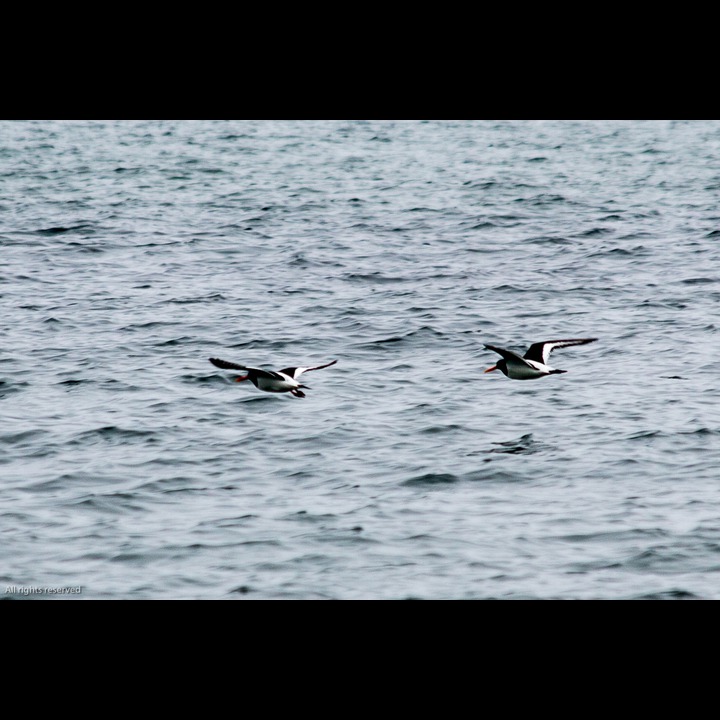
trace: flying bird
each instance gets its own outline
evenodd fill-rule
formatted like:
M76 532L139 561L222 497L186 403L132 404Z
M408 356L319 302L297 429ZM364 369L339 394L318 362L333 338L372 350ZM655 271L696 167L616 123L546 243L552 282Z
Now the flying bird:
M210 362L215 366L222 369L233 369L246 371L245 375L237 376L234 381L239 382L248 380L254 384L258 389L267 392L278 393L289 392L296 397L307 397L300 388L309 389L309 387L298 382L297 378L305 372L325 368L335 364L337 359L323 365L310 367L291 367L276 371L269 371L249 367L215 358L209 358Z
M564 373L568 371L553 368L548 365L549 356L553 349L596 342L597 338L583 338L577 339L554 340L535 343L530 346L523 357L512 351L492 345L484 345L484 347L500 354L502 358L497 364L486 369L484 374L498 369L510 379L521 380L536 379L550 375Z

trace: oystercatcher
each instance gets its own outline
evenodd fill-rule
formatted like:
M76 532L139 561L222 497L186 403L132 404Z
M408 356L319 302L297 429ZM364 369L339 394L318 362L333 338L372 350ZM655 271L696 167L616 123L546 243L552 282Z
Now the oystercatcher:
M215 358L209 358L210 362L218 368L244 370L247 374L234 378L237 383L249 379L259 390L276 393L289 392L296 397L306 397L300 388L310 389L306 386L297 382L297 378L305 372L325 368L335 364L337 360L323 365L310 367L291 367L276 371L269 371L249 367Z
M555 340L535 343L530 346L523 357L509 350L491 345L484 345L484 347L503 356L495 365L486 369L484 373L490 372L498 369L511 379L522 380L535 379L554 374L564 373L568 371L552 368L547 363L553 349L596 342L597 338L584 338L580 339L573 339Z

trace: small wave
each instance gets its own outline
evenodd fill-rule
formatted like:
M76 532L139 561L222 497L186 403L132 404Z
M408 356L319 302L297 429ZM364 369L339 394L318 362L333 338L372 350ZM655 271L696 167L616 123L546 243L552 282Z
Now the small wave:
M93 381L82 379L68 379L66 380L60 381L56 384L63 386L67 388L71 388L76 387L80 385L92 383Z
M512 472L487 466L486 467L469 472L463 475L462 480L469 482L498 483L502 484L507 483L515 483L527 481L529 478L517 472ZM489 458L484 462L489 462Z
M28 382L23 382L13 383L6 381L0 380L0 399L4 398L21 391L24 388L28 386Z
M421 342L423 343L429 339L434 340L445 337L445 333L440 332L429 326L424 325L403 335L395 335L388 337L370 341L363 342L356 345L357 348L373 349L387 345L393 346L399 343L410 343Z
M218 292L212 294L194 297L178 298L173 298L169 300L163 301L163 303L174 304L178 304L182 305L187 304L203 303L210 302L223 301L227 300L226 296Z
M76 242L66 243L66 248L82 253L95 254L104 253L107 248L96 244L80 243Z
M179 323L175 321L149 321L142 323L136 323L121 327L119 331L132 331L143 330L167 327L168 326L177 326Z
M526 480L524 475L495 468L485 467L458 475L452 473L432 472L415 476L401 483L403 486L440 487L455 484L461 482L483 482L514 483Z
M239 594L244 595L253 592L253 588L246 585L242 585L237 587L230 590L229 593L232 594Z
M420 434L427 434L432 435L455 431L456 430L461 430L465 429L463 426L455 424L444 425L430 426L420 430Z
M550 537L563 542L576 543L595 542L605 543L609 541L615 542L645 540L649 538L664 538L670 535L669 531L659 528L632 528L632 529L612 531L602 531L587 533L576 533ZM598 567L593 560L592 564L584 563L577 563L575 567L579 570L585 571ZM621 563L615 562L609 563L603 560L599 567L620 567Z
M101 382L101 388L113 392L126 392L140 389L139 386L127 383L123 381L114 378L110 378Z
M564 196L556 194L540 194L535 196L526 198L518 198L513 202L520 203L527 203L536 206L552 205L567 202L567 200Z
M94 227L90 224L79 224L79 225L64 227L66 226L57 226L35 230L35 233L40 235L49 236L53 236L61 234L81 231L86 232L94 230Z
M612 233L615 231L607 228L595 227L588 230L578 234L577 237L591 238L604 236Z
M693 592L681 589L671 589L673 590L662 591L635 596L633 598L640 600L700 600L703 598L697 595Z
M487 190L492 188L498 185L497 181L491 180L484 180L482 181L464 181L463 185L472 189Z
M39 430L28 430L24 431L7 433L0 435L0 444L7 445L17 445L37 437L43 435L43 432Z
M720 429L714 429L703 427L693 431L688 431L684 433L681 432L680 434L701 435L712 435L720 433Z
M416 476L404 481L401 484L405 486L424 486L445 485L455 483L461 479L457 476L450 473L427 473L422 475Z
M188 373L179 376L179 381L186 384L195 385L234 385L234 381L231 376L224 375L210 371L204 374Z
M541 236L529 238L523 242L529 242L534 244L549 245L571 245L576 243L572 240L565 237Z
M153 345L156 347L172 347L180 345L192 344L197 342L197 338L189 336L182 336L180 337L174 338L158 342Z
M684 309L688 306L682 302L677 300L655 301L648 299L646 299L641 302L636 304L635 307L642 308L656 308L679 309Z
M492 292L502 292L515 293L536 292L535 288L526 287L522 287L514 285L508 284L502 284L492 288Z
M261 395L257 395L241 400L242 404L261 403L269 403L279 400L277 399L285 400L290 399L286 396L290 393L264 393Z
M378 284L385 284L399 282L407 282L413 278L398 276L391 277L386 276L379 272L373 272L371 273L350 273L345 275L343 279L353 282L366 282Z
M680 281L684 284L692 285L699 284L710 284L718 282L718 278L700 277L695 278L690 278Z
M632 440L646 440L664 436L663 432L656 430L652 431L642 431L629 435L627 439Z
M107 494L85 496L81 499L70 502L65 504L73 507L108 512L119 513L131 511L136 512L142 511L144 507L139 501L138 497L135 493L119 492L105 493Z
M627 560L623 563L624 567L634 570L645 571L656 573L671 572L675 569L686 567L689 557L688 550L671 545L659 545L642 551Z
M287 262L287 266L303 269L314 267L321 267L325 266L338 267L343 267L343 264L335 260L317 259L309 258L303 253L299 252L294 254L293 258Z
M82 444L95 441L107 441L111 442L116 441L120 442L136 440L144 440L148 442L155 442L157 433L152 430L138 430L110 425L81 432L74 437L69 444Z
M614 247L616 248L605 248L591 254L590 257L598 257L615 256L630 257L635 253L631 250L624 248Z
M489 453L516 454L533 454L545 447L543 443L539 443L533 439L533 433L522 435L519 439L509 441L492 443L500 447L485 450L484 452Z

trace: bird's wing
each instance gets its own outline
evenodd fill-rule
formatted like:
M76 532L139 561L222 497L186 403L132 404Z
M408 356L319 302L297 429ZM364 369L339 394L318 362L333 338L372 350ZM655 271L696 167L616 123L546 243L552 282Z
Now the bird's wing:
M246 370L250 369L245 366L238 364L226 361L216 358L209 358L209 361L215 366L222 369L229 369Z
M581 338L579 339L567 339L546 341L532 344L524 355L524 359L542 363L546 365L548 364L550 354L555 348L559 348L585 344L596 341L598 338Z
M502 348L496 346L490 345L485 344L484 347L493 351L501 355L505 360L512 361L518 361L522 364L527 364L523 358L515 352Z
M279 372L287 375L293 379L297 379L301 374L308 371L320 369L328 367L337 363L337 359L326 364L318 366L306 367L295 367L285 368L279 371Z
M254 373L255 376L278 380L284 380L286 379L276 372L253 368L215 358L209 358L209 361L218 368L227 369L243 370Z

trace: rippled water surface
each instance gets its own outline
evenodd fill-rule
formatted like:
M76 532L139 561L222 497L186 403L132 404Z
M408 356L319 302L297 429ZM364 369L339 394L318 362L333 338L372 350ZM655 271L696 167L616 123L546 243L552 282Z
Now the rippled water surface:
M720 598L720 419L717 365L720 290L720 122L101 121L1 122L0 143L0 597L277 599ZM553 352L552 364L569 372L523 383L483 371L499 358L483 342L523 351L534 340L597 336L598 343ZM266 369L339 362L305 376L307 398L266 394L207 362L211 356Z

